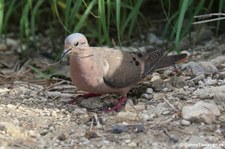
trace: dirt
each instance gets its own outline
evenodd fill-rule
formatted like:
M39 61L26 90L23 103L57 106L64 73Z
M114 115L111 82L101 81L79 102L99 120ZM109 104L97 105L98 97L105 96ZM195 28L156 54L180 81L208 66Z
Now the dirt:
M198 64L199 61L210 62L214 66L211 60L216 60L217 56L221 56L224 52L225 46L222 38L213 38L209 39L204 39L191 47L187 52L191 55L189 61L193 61L198 75L193 73L192 64L188 67L182 64L162 70L158 71L152 75L147 77L130 92L128 101L124 109L120 112L105 113L100 110L111 106L116 103L118 96L112 95L105 95L84 100L76 104L67 104L68 100L84 93L75 87L69 79L68 72L68 65L63 64L47 65L56 62L40 55L22 62L15 49L16 44L12 45L7 45L1 44L0 49L0 81L0 144L1 148L92 148L169 148L183 148L191 147L202 148L206 147L225 148L225 117L224 113L225 103L225 95L221 87L224 87L225 67L223 59L218 62L212 72L204 73L204 64ZM216 115L212 112L196 115L189 119L185 118L183 108L188 105L193 106L199 101L203 101L212 104L217 107L219 111ZM195 93L200 89L210 89L217 86L219 88L211 92ZM43 71L50 68L56 73L49 75ZM200 67L200 71L196 66Z

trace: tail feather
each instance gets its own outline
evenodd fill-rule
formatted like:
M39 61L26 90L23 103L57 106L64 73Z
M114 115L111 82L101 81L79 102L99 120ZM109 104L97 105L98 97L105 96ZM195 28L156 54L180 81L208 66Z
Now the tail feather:
M160 69L166 67L182 62L183 62L187 59L188 55L186 54L181 54L177 55L173 55L167 56L162 57L159 63L157 64L156 69Z

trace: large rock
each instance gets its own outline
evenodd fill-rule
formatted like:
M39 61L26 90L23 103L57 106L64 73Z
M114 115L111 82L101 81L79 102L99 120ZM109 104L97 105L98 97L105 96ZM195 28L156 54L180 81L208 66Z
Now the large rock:
M213 87L201 88L203 89L197 89L197 90L193 92L193 95L197 96L201 98L208 98L216 95L221 100L225 101L225 85L221 86Z
M212 60L211 59L211 63L217 67L220 66L220 65L225 63L225 56L223 55L221 56L219 56Z
M217 106L214 102L210 102L210 103L202 101L200 101L193 105L188 105L183 107L182 110L182 117L187 120L192 121L202 122L210 124L211 123L215 121L215 117L220 115L220 111Z
M191 62L181 65L181 68L185 70L186 72L187 73L193 75L191 74L198 76L196 75L207 74L211 74L219 71L218 70L211 62L195 62L191 61Z
M191 136L188 142L186 142L188 143L183 145L189 145L187 147L191 149L197 149L201 147L200 145L205 145L206 147L209 143L202 138L198 136L193 136L195 135Z

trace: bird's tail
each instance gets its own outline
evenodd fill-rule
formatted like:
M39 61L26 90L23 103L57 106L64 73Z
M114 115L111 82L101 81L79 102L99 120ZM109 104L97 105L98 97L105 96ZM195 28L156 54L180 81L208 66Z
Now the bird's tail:
M180 54L178 55L174 55L166 56L162 57L158 64L157 63L156 69L160 69L166 67L179 63L181 63L187 61L188 57L188 55L186 54Z

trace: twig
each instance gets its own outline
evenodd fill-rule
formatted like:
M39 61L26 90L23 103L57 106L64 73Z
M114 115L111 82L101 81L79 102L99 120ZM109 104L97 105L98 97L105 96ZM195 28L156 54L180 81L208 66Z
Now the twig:
M164 96L162 96L164 100L171 108L177 112L179 111L167 100Z
M34 83L43 83L44 82L45 84L46 80L29 80L31 81L23 82L18 82L14 81L8 82L1 82L0 85L9 84L21 84ZM9 76L9 78L10 78L10 77Z
M60 63L62 61L62 57L61 59L53 63L49 63L45 61L42 60L41 62L49 66L53 66Z
M101 128L102 126L99 121L98 117L96 113L93 113L93 116L97 124L96 126L97 128Z
M164 134L170 138L168 139L174 143L177 143L178 142L177 138L174 137L169 134L167 129L163 129Z
M196 24L208 23L209 22L217 21L225 19L225 13L212 13L210 14L206 14L202 15L194 16L195 19L202 19L216 16L219 18L215 18L201 21L197 21L191 24L197 25ZM224 17L219 17L222 16Z
M194 16L194 18L206 18L214 16L225 16L225 13L209 13L211 14L206 14L202 15Z
M141 122L142 119L140 117L140 112L133 106L135 105L132 105L129 101L130 106L134 109L137 115L137 117Z
M60 85L66 82L65 80L61 80L60 82L56 82L55 84L51 85L50 86L46 88L46 90L50 90L49 89L58 85Z
M89 131L91 131L93 127L94 119L92 119L92 120Z
M225 17L221 17L221 18L210 19L208 20L198 21L193 23L194 25L199 24L206 23L210 22L217 21L225 19Z

